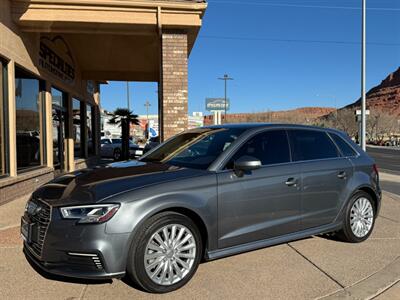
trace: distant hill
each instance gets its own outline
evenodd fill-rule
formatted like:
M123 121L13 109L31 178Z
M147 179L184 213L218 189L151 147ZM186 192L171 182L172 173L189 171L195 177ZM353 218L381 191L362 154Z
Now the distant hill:
M250 113L228 114L227 117L227 121L230 123L238 123L261 122L266 122L299 123L311 123L315 120L322 116L327 115L335 110L334 108L320 107L303 107L298 109L279 111L271 111L255 113ZM213 115L208 115L210 116L205 116L205 125L213 124Z
M384 111L393 115L400 116L400 68L391 74L381 82L381 84L371 89L367 94L367 108L371 110L375 109L378 110ZM355 102L341 109L349 109L347 108L355 109L361 106L361 98Z

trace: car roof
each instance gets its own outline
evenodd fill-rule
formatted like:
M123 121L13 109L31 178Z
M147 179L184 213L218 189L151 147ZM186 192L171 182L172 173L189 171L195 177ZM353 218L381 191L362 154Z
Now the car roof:
M230 124L217 125L207 126L203 127L206 128L214 129L225 128L235 128L247 130L255 129L259 129L266 128L264 129L273 128L297 129L305 129L324 130L343 134L343 132L339 130L334 129L308 125L295 124L283 123L234 123Z

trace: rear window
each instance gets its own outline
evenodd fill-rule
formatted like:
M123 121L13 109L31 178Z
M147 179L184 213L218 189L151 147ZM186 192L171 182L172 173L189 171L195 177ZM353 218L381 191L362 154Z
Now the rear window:
M305 130L289 130L289 134L292 151L293 159L295 161L304 161L311 160L332 158L339 157L338 149L329 137L326 132L321 131Z
M343 155L344 156L348 157L349 156L356 156L357 154L357 153L343 138L336 134L330 133L330 135L336 144L339 148Z

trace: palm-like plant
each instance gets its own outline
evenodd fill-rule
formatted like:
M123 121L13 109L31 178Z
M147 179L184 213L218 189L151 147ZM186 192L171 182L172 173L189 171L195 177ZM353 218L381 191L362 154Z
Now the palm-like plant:
M112 114L112 118L107 122L110 124L117 125L121 127L122 147L122 159L129 159L129 142L130 128L130 124L139 125L140 123L138 116L128 109L122 108L117 108Z
M123 121L121 120L125 120L129 121L128 124L130 124L139 125L140 123L138 117L138 116L128 109L124 108L118 108L112 113L113 117L108 121L109 124L118 125L121 127L121 125Z

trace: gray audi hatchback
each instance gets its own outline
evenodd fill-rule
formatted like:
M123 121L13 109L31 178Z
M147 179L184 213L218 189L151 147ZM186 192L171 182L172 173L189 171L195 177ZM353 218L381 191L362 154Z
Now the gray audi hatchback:
M268 124L239 124L207 127L186 131L158 146L138 160L115 163L104 167L77 171L57 178L35 191L27 204L21 223L21 233L24 240L24 252L28 260L50 273L71 277L97 279L128 277L148 292L165 293L180 288L190 280L202 260L211 260L317 234L334 233L342 240L354 243L365 241L372 232L381 202L378 171L374 161L343 133L335 130L307 126Z

